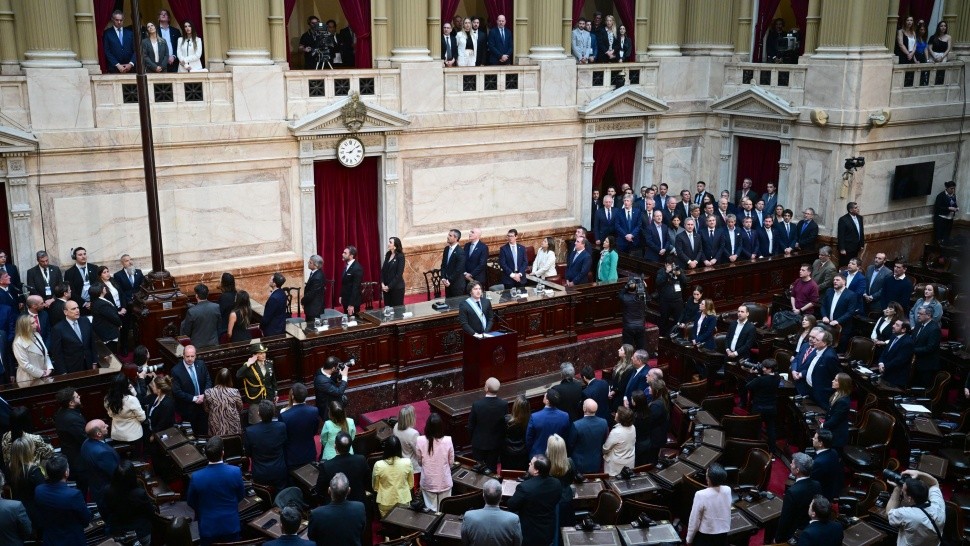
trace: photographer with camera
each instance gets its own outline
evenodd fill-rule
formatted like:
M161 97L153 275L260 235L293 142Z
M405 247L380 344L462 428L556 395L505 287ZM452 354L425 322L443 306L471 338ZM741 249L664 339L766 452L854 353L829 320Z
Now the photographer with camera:
M326 422L328 418L328 410L330 402L335 401L345 406L346 398L344 394L348 384L349 367L345 365L341 366L340 360L334 356L328 356L322 368L317 371L314 378L314 385L316 405L321 419Z
M760 415L766 429L769 448L773 453L776 449L776 429L777 407L779 380L775 372L776 364L775 359L766 359L759 364L743 365L751 374L758 374L756 377L747 382L746 389L750 394L752 403L752 410Z
M645 349L645 309L647 301L646 287L643 280L638 277L633 277L627 283L624 289L620 291L618 295L622 306L623 319L622 342L631 345L637 349Z
M937 545L942 541L942 532L945 522L945 511L944 500L937 479L926 473L912 469L896 474L886 470L883 474L894 487L885 509L890 526L898 528L899 534L897 544L916 545Z
M687 285L688 281L681 269L675 264L675 259L671 257L667 259L664 269L658 270L655 280L655 285L657 289L660 309L660 335L670 335L675 325L677 317L681 316L684 307L683 292Z

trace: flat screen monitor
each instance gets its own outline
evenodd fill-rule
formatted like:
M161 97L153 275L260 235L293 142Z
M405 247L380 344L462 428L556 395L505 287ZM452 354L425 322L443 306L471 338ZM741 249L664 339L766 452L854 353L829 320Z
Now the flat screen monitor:
M932 190L935 162L927 162L897 166L893 177L891 197L894 201L929 195Z

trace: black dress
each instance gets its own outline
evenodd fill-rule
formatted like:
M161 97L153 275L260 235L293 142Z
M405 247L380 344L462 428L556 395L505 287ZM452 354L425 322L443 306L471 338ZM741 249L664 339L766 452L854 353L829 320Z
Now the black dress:
M526 470L528 465L528 451L526 447L526 425L520 425L514 424L511 420L511 415L506 415L505 420L506 425L505 434L505 443L501 457L501 463L502 469L515 470Z
M404 254L394 253L392 257L389 251L385 256L381 271L381 284L388 286L388 291L384 293L384 299L385 305L394 306L398 306L403 305L404 301L405 284L403 277L403 273L405 265L405 258Z
M568 468L562 476L557 477L562 485L562 496L560 501L558 510L559 514L559 527L570 526L575 525L575 510L572 503L574 493L571 485L575 482L576 474L573 461L567 458Z
M230 342L251 341L252 336L248 328L248 324L244 326L242 323L242 315L241 311L237 310L232 312L235 314L236 318L230 338Z
M615 412L623 403L623 397L630 378L635 370L632 366L618 376L614 374L610 384L610 389L615 393L613 398L610 401L610 405L611 413Z
M228 318L234 307L237 293L235 292L225 292L220 295L218 302L220 313L220 321L218 331L220 335L228 333Z
M37 486L46 482L45 478L39 466L33 465L27 473L26 479L21 479L11 483L12 499L21 501L25 508L29 518L36 530L43 515L38 513L34 499L35 490Z

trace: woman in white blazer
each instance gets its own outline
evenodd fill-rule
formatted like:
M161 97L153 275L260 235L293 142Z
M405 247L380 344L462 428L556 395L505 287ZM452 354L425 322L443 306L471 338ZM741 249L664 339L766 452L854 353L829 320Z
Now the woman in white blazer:
M544 279L552 279L558 276L556 265L555 245L554 240L550 237L545 237L540 244L540 248L537 250L532 269L532 275Z
M475 66L478 45L473 38L471 34L472 30L472 24L470 19L466 18L463 23L462 30L458 31L456 35L456 39L458 51L458 66L463 67L471 67Z
M32 320L29 315L22 315L17 320L15 330L16 334L13 343L13 353L18 365L16 376L17 383L26 382L51 375L53 369L48 350L41 336L36 334Z
M193 72L207 72L207 69L203 68L201 61L203 50L203 46L202 39L197 36L193 29L193 24L189 21L183 22L183 36L179 38L177 46L177 55L179 62L178 73Z
M142 439L144 431L142 425L146 418L145 411L136 395L136 391L129 381L124 372L119 372L111 382L108 393L105 397L104 405L111 420L111 439L120 442L137 442Z

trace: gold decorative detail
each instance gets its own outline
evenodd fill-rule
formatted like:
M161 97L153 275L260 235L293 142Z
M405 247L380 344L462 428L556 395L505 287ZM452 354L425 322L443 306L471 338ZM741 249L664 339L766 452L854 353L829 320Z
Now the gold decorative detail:
M342 119L343 123L351 133L356 133L363 125L366 119L367 111L367 107L360 99L359 92L353 92L350 97L349 101L341 110Z

